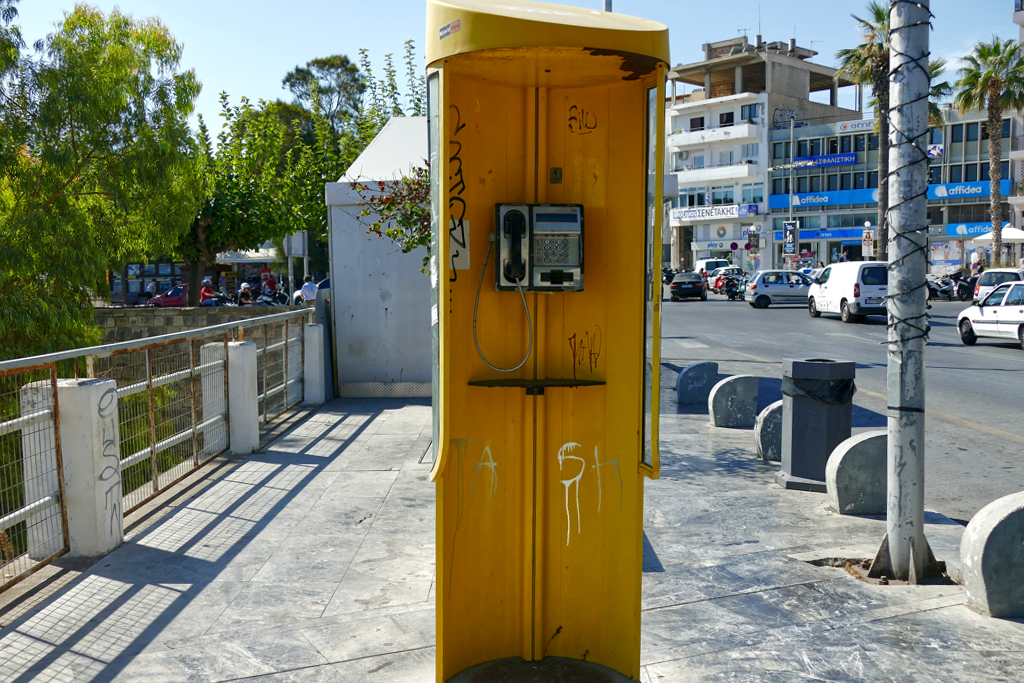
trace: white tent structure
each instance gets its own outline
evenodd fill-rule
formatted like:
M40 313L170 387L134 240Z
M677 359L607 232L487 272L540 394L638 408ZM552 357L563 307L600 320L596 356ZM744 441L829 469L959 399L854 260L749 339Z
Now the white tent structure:
M1001 240L1003 244L1016 243L1024 243L1024 230L1009 226L1003 226L1001 233ZM993 241L993 233L989 232L985 234L977 236L972 239L972 243L980 245L985 244L991 244Z
M405 254L390 238L367 234L366 223L375 216L361 217L360 195L352 187L353 180L374 187L374 181L392 181L410 173L413 168L425 165L427 157L427 117L397 117L390 120L339 181L324 187L329 220L332 340L338 395L353 397L430 397L431 391L432 358L430 280L421 272L424 249Z

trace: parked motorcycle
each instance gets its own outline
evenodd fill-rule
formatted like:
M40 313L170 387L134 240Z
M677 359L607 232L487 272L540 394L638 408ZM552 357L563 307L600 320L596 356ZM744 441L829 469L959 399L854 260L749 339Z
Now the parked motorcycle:
M734 276L726 276L724 283L721 289L730 301L739 300L742 296L740 289L740 279Z
M956 296L961 301L968 301L972 299L977 278L977 276L965 277L961 271L957 271L949 277L953 283Z
M928 275L926 281L928 292L928 300L942 298L951 301L956 293L951 279L946 276L940 276Z
M674 269L666 267L662 267L662 279L664 284L671 284L674 278L677 273Z

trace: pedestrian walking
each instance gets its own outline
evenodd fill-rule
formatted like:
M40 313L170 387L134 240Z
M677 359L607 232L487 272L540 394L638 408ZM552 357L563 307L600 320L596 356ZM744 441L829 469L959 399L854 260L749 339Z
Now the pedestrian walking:
M315 304L318 288L312 281L312 277L307 274L304 278L304 284L302 285L301 292L302 300L307 307Z
M156 293L156 283L154 280L150 280L147 284L145 289L147 304L150 299L154 297Z

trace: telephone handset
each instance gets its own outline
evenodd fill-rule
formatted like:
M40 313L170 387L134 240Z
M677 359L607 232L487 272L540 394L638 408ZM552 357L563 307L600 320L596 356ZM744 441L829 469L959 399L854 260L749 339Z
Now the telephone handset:
M501 230L503 238L509 245L509 258L502 261L503 276L506 281L522 282L526 274L526 262L523 256L523 243L526 238L526 217L520 210L512 210L505 213Z
M583 206L576 204L497 204L496 209L496 233L498 266L495 270L495 288L500 291L514 291L520 288L525 291L583 291Z

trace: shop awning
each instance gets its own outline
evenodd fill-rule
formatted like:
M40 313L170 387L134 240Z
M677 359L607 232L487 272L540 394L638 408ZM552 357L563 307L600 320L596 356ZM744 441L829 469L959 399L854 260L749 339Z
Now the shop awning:
M1012 227L1004 227L1001 231L1001 239L1003 243L1024 243L1024 230ZM976 244L988 244L993 242L993 232L988 233L974 237L971 241Z

